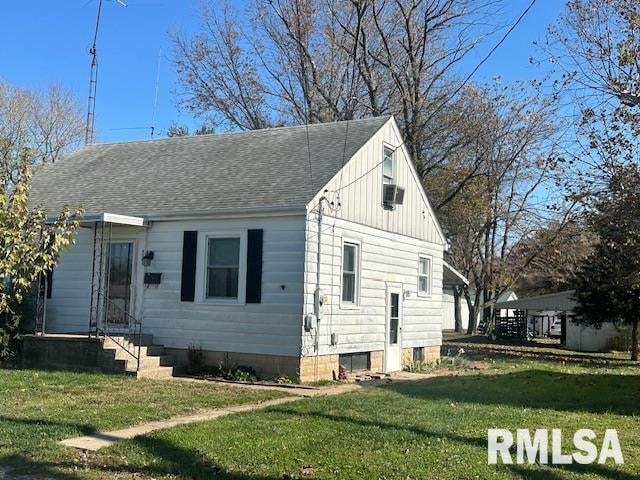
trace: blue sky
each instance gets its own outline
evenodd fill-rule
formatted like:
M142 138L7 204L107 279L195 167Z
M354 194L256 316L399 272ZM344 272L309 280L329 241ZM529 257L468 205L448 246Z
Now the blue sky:
M99 78L96 108L96 130L100 141L115 141L149 137L149 129L128 130L151 125L159 51L162 50L156 124L159 129L165 128L173 121L194 127L202 121L193 119L189 113L179 111L175 104L176 75L170 61L172 47L167 33L176 29L188 32L196 32L198 25L197 12L198 0L126 0L129 6L125 8L113 0L105 0L98 42L99 56ZM0 21L0 78L16 86L43 87L55 80L75 91L82 102L82 109L86 108L90 59L88 52L95 27L97 0L2 0ZM532 43L543 38L547 25L556 19L565 4L559 0L538 0L525 19L475 76L474 80L483 81L498 75L508 82L540 76L542 72L529 64L529 57L536 52ZM526 8L530 0L509 0L497 22L508 25ZM461 74L469 73L501 34L493 40L479 48L460 65ZM241 7L245 0L236 0Z

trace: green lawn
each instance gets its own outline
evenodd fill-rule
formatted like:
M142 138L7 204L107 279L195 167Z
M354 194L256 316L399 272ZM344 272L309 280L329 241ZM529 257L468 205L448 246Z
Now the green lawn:
M70 460L75 453L72 449L66 449L56 444L61 439L88 434L98 431L134 425L147 421L161 419L189 412L257 401L283 396L280 392L221 387L213 384L143 380L123 376L28 370L0 370L0 466L8 465L19 470L30 469L47 470L46 465Z
M485 360L490 368L413 382L395 382L333 397L318 397L210 421L168 429L114 445L98 453L87 455L68 449L55 458L50 455L27 459L41 445L51 448L52 439L106 426L99 407L114 402L111 377L88 376L74 380L67 374L12 373L13 392L19 392L22 400L11 400L11 416L21 420L0 425L3 442L8 432L14 446L1 445L2 451L21 455L22 466L46 472L46 478L69 480L88 478L280 480L285 479L514 479L552 480L567 479L640 479L640 367L628 365L608 366L492 357ZM487 466L486 446L487 428L562 428L569 442L575 429L592 428L601 437L606 428L617 428L626 464L620 467L613 464L559 467L510 465ZM133 395L162 403L158 398L171 399L173 394L164 390L197 387L164 383L142 394L124 378L120 380L130 391L118 397L124 403ZM170 401L169 408L179 409L180 402L206 404L207 394L181 391L182 400ZM155 409L145 402L129 409L129 415L152 419ZM103 391L91 397L94 404L73 400L74 394L82 396L87 384ZM117 424L134 423L126 414L113 407L107 415ZM39 413L34 391L46 407ZM70 411L84 407L87 419L79 412Z
M613 478L625 480L639 477L640 467L640 370L635 366L590 367L526 360L516 361L490 361L490 368L453 377L440 377L415 383L394 383L336 397L316 398L205 423L180 427L125 442L83 460L83 475L125 478L213 478L271 480L292 478L353 479L512 479L527 478L538 480ZM487 465L486 440L487 428L560 428L572 435L578 428L591 428L601 436L606 428L617 428L626 463L620 468L611 463L604 465L559 467Z

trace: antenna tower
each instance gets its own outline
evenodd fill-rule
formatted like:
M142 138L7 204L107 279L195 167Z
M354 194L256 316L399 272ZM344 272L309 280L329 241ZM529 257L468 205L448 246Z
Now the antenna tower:
M103 0L98 0L98 4L95 28L92 45L89 51L91 58L90 76L89 83L88 103L85 130L85 144L93 143L94 139L95 108L98 72L97 40L102 10ZM127 5L123 0L115 0L126 8Z

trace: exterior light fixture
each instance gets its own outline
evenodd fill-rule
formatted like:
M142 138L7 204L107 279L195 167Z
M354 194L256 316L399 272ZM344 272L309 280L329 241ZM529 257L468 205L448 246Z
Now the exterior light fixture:
M152 251L147 251L141 260L143 266L147 267L150 266L152 259L153 261L154 256L154 252Z

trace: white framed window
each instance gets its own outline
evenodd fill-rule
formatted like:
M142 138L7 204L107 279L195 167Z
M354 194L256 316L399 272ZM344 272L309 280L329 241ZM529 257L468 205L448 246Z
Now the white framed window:
M418 262L418 293L421 294L427 294L427 295L431 293L431 266L432 264L431 257L424 255L420 255Z
M395 150L391 147L385 144L383 147L382 178L383 185L389 184L393 184L395 179Z
M342 280L341 303L345 305L357 305L359 300L360 268L360 244L352 241L343 241L342 266Z
M247 244L246 231L235 231L235 232L203 234L203 252L201 256L202 273L199 277L201 283L200 292L200 300L205 303L224 304L244 304L246 291L246 268Z

